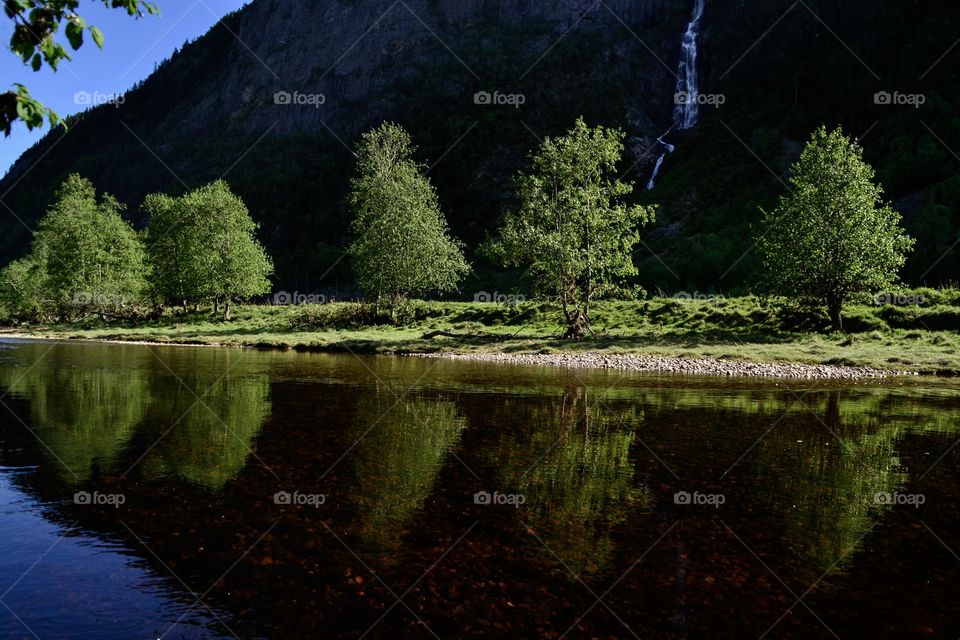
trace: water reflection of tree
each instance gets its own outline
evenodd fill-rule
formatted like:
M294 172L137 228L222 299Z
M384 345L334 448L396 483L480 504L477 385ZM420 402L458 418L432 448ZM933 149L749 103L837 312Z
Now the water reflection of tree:
M24 347L30 367L0 366L0 384L12 398L22 398L30 403L29 425L61 478L72 483L87 481L97 472L121 473L117 460L126 445L142 441L150 450L143 462L145 477L152 478L172 473L210 489L219 489L245 465L254 437L270 413L269 382L261 359L229 351L190 349L171 351L89 345L82 347L56 346L41 352ZM142 438L133 436L140 425L149 430Z
M800 428L787 420L782 428L773 430L764 441L758 463L764 477L776 479L777 488L769 493L773 508L786 516L786 542L817 571L825 571L851 557L858 543L873 526L883 507L875 502L877 492L891 493L908 479L894 448L904 429L904 424L895 422L883 424L869 417L868 403L857 410L851 406L845 407L839 391L832 391L824 397L808 401L814 412L823 422L823 429Z
M160 374L154 383L156 396L164 400L152 407L150 425L159 432L150 434L157 442L142 463L144 477L155 478L172 474L213 491L219 490L243 468L255 445L255 437L272 410L269 392L269 379L266 374L246 370L241 364L222 375L222 370L202 367L187 371L176 371L176 376Z
M524 495L528 501L519 514L571 571L580 574L603 570L612 557L614 546L609 534L636 506L644 506L650 501L646 488L634 485L634 467L630 459L630 448L634 440L632 426L640 417L636 408L621 410L591 401L586 387L567 388L561 397L545 400L510 402L504 406L503 429L495 463L501 469L504 491L515 491Z
M398 403L392 393L382 392L369 402L362 403L355 417L355 430L357 437L366 432L360 441L354 458L357 483L355 490L360 536L369 544L383 548L391 548L397 545L410 521L421 508L431 492L447 453L456 446L466 422L458 415L456 406L452 401L403 400Z
M117 456L146 415L152 400L149 378L141 366L145 357L131 355L122 368L78 366L54 347L39 366L23 367L0 366L0 383L12 398L20 397L28 401L30 406L29 427L43 444L41 446L62 479L70 483L79 483L87 480L97 472L113 472Z

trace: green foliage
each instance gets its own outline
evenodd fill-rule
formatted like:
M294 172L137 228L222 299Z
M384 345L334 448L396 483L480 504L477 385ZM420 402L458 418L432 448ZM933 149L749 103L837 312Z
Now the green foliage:
M177 198L156 194L149 195L143 204L148 216L147 248L154 271L154 293L160 301L176 304L211 302L224 305L225 318L229 319L231 302L268 292L270 288L269 276L273 271L272 261L256 238L257 225L253 222L243 201L233 193L224 181L219 180Z
M23 84L15 83L16 91L11 91L0 93L0 127L8 137L11 132L13 123L18 119L22 120L30 130L42 126L45 117L49 119L50 126L54 127L62 122L59 116L53 111L47 108L32 96L27 88Z
M128 313L142 301L146 285L147 268L142 243L132 228L121 216L124 207L111 196L105 194L99 201L92 183L73 173L59 188L56 201L38 225L30 255L9 265L0 275L0 296L13 316L23 317L72 319L92 314L122 315Z
M0 273L0 304L7 315L13 318L36 320L43 316L42 289L43 281L41 264L33 255L9 263Z
M862 158L862 149L838 129L831 132L822 127L815 132L792 170L790 194L781 198L779 206L771 212L764 212L763 229L756 243L764 262L764 277L767 287L773 292L825 305L836 330L842 329L841 310L852 294L862 291L876 291L894 284L914 241L900 229L900 215L882 201L882 188L874 182L875 172Z
M414 148L409 135L398 125L386 123L364 135L358 147L357 175L353 178L349 200L353 213L352 231L354 240L350 250L360 287L368 297L393 304L414 296L428 293L454 291L470 269L463 255L462 244L451 237L434 188L425 174L426 167L413 158Z
M161 375L153 381L152 389L161 402L154 402L151 406L148 425L163 425L147 437L158 443L143 460L143 476L153 478L175 475L210 491L218 491L242 470L254 451L256 436L272 412L269 378L256 361L244 360L242 355L228 351L205 353L195 352L177 356L162 355Z
M399 402L391 391L383 390L359 405L354 420L359 448L354 458L358 486L352 492L356 497L360 534L365 542L383 548L394 548L399 545L403 532L431 494L443 464L450 450L455 448L466 423L454 402L416 399Z
M45 64L55 71L62 60L71 60L70 53L65 46L56 40L61 25L65 24L64 33L71 49L77 50L83 45L85 32L89 31L91 37L98 48L103 48L104 36L100 29L87 23L77 12L81 0L4 0L4 13L13 24L13 31L9 42L10 49L36 72L41 70ZM0 94L0 127L8 137L14 122L19 118L31 129L42 126L44 118L48 116L51 127L61 123L59 116L36 100L25 86L16 83L16 90ZM130 16L141 17L146 13L159 14L159 9L155 4L141 0L101 0L106 7L124 9Z
M190 234L186 218L187 214L180 200L163 194L150 194L141 206L148 216L148 231L146 237L146 245L154 277L151 283L152 294L159 301L186 304L190 299L200 299L203 282L201 265L194 259L201 253L201 247L193 245L199 243L199 239Z
M6 393L29 400L30 414L30 429L39 440L61 479L71 484L80 484L101 473L117 471L116 459L146 415L153 398L149 376L145 372L155 361L148 353L130 352L125 354L121 365L116 358L103 358L103 351L92 354L88 351L80 358L72 356L70 349L44 347L44 352L31 368L0 366L0 382Z
M655 208L622 204L621 199L632 192L633 186L618 179L617 166L622 157L624 132L603 127L589 128L581 117L564 137L546 139L533 159L529 173L519 175L516 182L520 204L519 211L506 217L499 241L490 246L490 251L506 266L528 266L539 290L560 301L568 328L567 337L582 338L589 329L589 310L592 300L615 292L624 278L638 274L631 254L639 239L638 227L654 219Z

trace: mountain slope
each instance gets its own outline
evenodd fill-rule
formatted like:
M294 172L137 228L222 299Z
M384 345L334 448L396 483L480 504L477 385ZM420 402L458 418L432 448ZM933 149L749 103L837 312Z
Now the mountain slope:
M137 208L147 193L160 190L176 193L223 175L246 200L278 265L278 288L303 290L350 280L342 254L348 220L343 202L353 165L349 149L363 130L388 118L410 129L437 185L454 232L475 248L511 204L511 178L540 136L561 133L581 113L589 121L626 128L633 157L624 165L639 186L645 184L658 151L654 139L670 127L680 40L694 0L591 1L377 0L256 0L168 60L118 108L104 106L79 115L68 133L54 132L25 154L0 184L3 201L29 226L43 213L53 189L69 171L78 171L131 206L130 217L142 224ZM661 218L645 237L656 258L641 248L642 284L671 291L741 288L756 270L749 227L784 189L781 180L805 137L819 123L842 124L850 134L863 135L868 156L920 241L906 272L913 281L960 280L960 264L951 255L937 261L958 235L960 186L955 178L960 137L956 72L960 47L949 50L960 25L959 9L914 0L788 1L707 0L699 64L705 92L724 95L722 107L704 109L702 121L690 132L668 135L678 150L667 159L655 191L636 195L643 202L662 202ZM0 241L0 254L7 258L23 253L29 232L10 217ZM873 104L876 91L925 94L922 108ZM478 92L522 95L522 105L475 103Z

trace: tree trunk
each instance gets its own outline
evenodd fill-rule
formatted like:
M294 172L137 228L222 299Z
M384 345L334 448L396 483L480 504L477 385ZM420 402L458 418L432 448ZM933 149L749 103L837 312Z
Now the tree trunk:
M823 421L828 428L834 430L838 430L841 428L840 405L840 396L838 391L834 390L829 393Z
M577 309L571 313L566 333L561 337L564 339L583 340L590 328L587 316L581 310Z
M843 332L842 317L842 300L838 297L830 297L828 300L828 309L831 323L833 331Z
M231 321L231 305L228 299L224 304L224 315L223 317L224 321Z

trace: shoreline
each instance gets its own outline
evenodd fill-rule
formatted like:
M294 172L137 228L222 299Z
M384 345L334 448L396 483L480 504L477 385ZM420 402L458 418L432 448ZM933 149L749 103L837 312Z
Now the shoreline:
M373 351L360 351L364 355L386 355L532 366L628 371L632 372L727 377L809 380L874 380L927 375L919 371L881 369L867 366L793 363L770 363L709 357L691 357L644 354L623 354L600 352L556 353L525 353L403 350L392 352ZM282 346L259 344L226 344L215 342L130 340L105 338L45 336L0 330L0 339L9 338L24 340L69 343L90 343L144 346L227 348L324 353L356 353L354 350L332 343L321 348L311 345Z
M66 343L90 343L124 345L143 346L201 347L206 348L252 348L245 345L232 345L213 342L161 341L116 339L104 338L76 338L17 333L0 329L0 340L7 338L36 341Z

